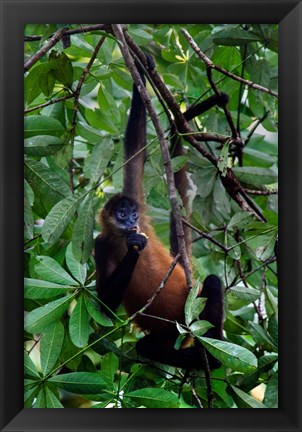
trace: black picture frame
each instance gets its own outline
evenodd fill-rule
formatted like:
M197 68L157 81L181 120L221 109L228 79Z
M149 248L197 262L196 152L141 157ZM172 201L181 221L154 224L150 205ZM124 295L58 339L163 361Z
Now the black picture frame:
M292 432L301 430L301 417L299 412L301 404L301 295L301 175L299 171L301 160L301 26L301 0L251 0L139 1L126 1L26 0L1 0L1 108L0 184L1 190L1 266L0 270L1 284L0 316L1 322L1 431L97 431L232 431L285 431ZM28 23L95 23L97 16L100 23L118 22L213 23L278 23L280 31L280 130L279 134L280 150L280 241L279 266L280 306L280 408L249 411L245 409L231 410L156 410L93 410L67 409L63 410L23 409L23 293L23 260L22 251L23 229L23 68L23 37L24 25Z

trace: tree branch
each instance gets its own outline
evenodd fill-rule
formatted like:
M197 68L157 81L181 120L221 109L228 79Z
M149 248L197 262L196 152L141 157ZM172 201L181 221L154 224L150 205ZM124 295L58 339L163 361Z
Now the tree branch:
M85 26L78 28L70 30L66 30L65 35L71 35L83 33L100 30L108 31L108 24L96 24L98 25ZM41 40L43 36L39 35L32 35L30 36L24 36L24 42L38 41Z
M139 92L153 123L159 139L167 181L169 197L175 221L179 251L181 255L186 277L186 281L189 288L192 288L192 278L190 265L186 249L184 234L181 217L174 180L174 177L168 148L168 144L156 112L153 106L132 58L124 36L122 26L118 24L112 26L115 36L120 43L120 48L126 64L132 76L134 82L137 87Z
M56 32L54 34L45 45L43 45L41 49L36 52L30 59L25 62L24 67L24 72L28 71L40 58L44 55L63 37L66 32L67 28L64 28L60 29Z
M278 93L274 91L252 82L252 81L244 79L234 74L219 66L214 64L200 49L196 43L186 29L181 29L182 32L188 41L191 47L205 64L207 68L215 69L216 70L223 74L252 88L269 94L275 97L278 97Z
M152 70L149 70L149 75L173 114L176 126L180 135L206 158L217 168L218 159L205 149L196 139L199 135L194 133L191 129L172 94L163 82L154 67ZM221 180L224 186L231 197L243 210L253 214L258 220L265 221L265 219L257 207L253 202L245 193L239 181L231 170L229 168L226 176L221 176ZM129 46L145 67L147 67L145 55L135 43L126 31L125 33L124 38ZM226 137L224 141L224 142L230 138Z
M56 103L69 99L74 97L74 94L69 94L60 98L54 99L53 99L43 104L30 108L26 110L24 110L24 114L26 114L35 111L35 110L43 108Z

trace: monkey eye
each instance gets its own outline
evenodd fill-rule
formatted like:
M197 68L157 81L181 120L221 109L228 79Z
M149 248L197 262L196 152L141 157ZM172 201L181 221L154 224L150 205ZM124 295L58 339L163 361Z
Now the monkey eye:
M132 213L132 215L134 219L138 219L138 214L136 211Z
M117 217L122 220L126 218L127 216L126 212L123 210L121 210L117 212Z

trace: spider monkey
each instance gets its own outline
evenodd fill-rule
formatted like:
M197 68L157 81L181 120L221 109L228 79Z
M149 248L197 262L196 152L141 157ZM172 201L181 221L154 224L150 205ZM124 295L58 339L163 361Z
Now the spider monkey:
M124 143L124 157L126 161L132 158L124 167L124 182L122 192L112 197L105 205L100 214L100 223L103 231L95 240L96 280L98 296L102 303L102 311L115 310L122 302L129 317L144 306L162 282L172 261L172 257L157 237L145 213L144 195L142 185L146 152L144 148L146 144L146 110L137 88L134 83L132 100ZM184 308L188 293L188 289L182 264L178 263L161 291L147 309L146 315L138 315L134 322L147 334L136 343L137 352L143 357L166 364L187 369L204 367L201 352L201 344L191 338L190 345L176 350L174 346L178 333L174 322L185 323ZM207 298L206 306L200 318L208 321L214 325L204 336L222 340L223 322L223 297L220 279L216 276L210 275L205 279L201 295ZM227 95L215 95L187 110L184 117L189 120L216 105L221 105L227 102ZM187 179L183 167L175 176L175 184L186 206ZM178 252L174 220L171 216L171 253L174 257ZM220 362L208 353L209 368L213 369L220 366ZM181 144L176 141L174 148L174 157L183 153ZM149 69L154 67L153 60L147 57ZM144 86L146 82L143 71L139 69ZM187 245L188 249L188 234L185 230Z

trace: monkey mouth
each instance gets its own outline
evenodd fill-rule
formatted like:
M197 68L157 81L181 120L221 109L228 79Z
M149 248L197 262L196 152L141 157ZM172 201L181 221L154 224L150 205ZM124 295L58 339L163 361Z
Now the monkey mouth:
M126 230L128 236L129 235L132 233L137 233L139 232L139 228L138 226L134 226L132 227L131 227Z

